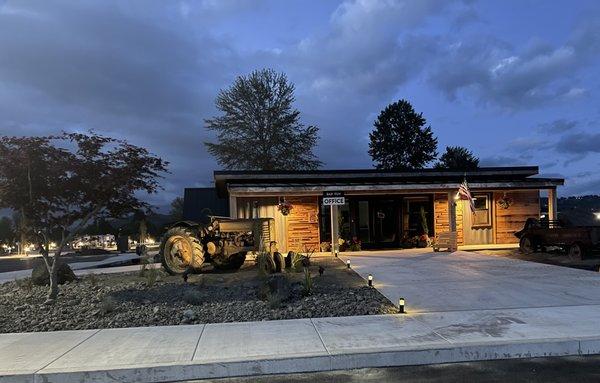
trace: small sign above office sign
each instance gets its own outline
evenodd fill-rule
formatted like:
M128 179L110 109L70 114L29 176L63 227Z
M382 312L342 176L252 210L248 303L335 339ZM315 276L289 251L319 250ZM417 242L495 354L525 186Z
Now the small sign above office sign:
M322 202L324 206L340 205L344 205L345 203L345 199L344 192L342 191L325 191L327 192L323 192L323 198Z

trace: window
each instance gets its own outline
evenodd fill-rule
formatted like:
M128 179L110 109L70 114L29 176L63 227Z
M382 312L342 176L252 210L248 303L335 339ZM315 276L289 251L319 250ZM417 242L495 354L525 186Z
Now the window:
M490 194L474 194L473 196L475 211L473 215L472 224L473 227L491 226L491 215Z

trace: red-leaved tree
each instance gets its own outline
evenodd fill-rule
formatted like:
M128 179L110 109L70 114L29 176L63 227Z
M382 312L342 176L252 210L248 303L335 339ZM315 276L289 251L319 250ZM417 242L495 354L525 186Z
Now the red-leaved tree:
M154 193L159 190L158 178L166 171L167 163L144 148L132 145L123 140L119 140L95 134L65 133L56 136L34 137L0 137L0 208L9 208L19 213L29 231L29 238L36 238L50 277L49 302L55 301L58 294L57 266L58 260L66 246L88 223L99 217L121 217L132 212L150 208L140 197L140 192ZM49 236L58 231L62 234L55 250L51 253L49 247Z

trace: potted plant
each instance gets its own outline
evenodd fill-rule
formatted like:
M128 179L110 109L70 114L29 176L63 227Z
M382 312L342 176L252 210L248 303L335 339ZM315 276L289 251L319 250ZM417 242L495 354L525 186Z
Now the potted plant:
M281 215L287 216L293 208L292 204L284 199L280 199L278 206L278 210L283 214Z
M418 237L417 246L417 247L422 248L428 247L430 243L430 240L428 234L429 230L428 229L427 216L425 210L423 206L421 206L420 211L420 223L422 230L422 234Z

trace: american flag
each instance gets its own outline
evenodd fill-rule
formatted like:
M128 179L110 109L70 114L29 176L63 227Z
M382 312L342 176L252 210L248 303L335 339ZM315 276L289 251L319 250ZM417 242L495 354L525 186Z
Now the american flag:
M458 192L461 200L468 200L469 202L470 208L472 213L476 212L475 211L474 201L469 190L469 188L466 179L464 179L464 181L460 184Z

